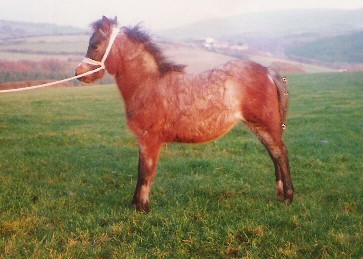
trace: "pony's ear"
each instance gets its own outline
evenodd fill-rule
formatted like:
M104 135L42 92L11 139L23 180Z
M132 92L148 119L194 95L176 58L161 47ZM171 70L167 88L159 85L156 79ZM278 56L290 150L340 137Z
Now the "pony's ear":
M114 24L117 25L117 17L116 15L113 21Z
M102 28L100 28L102 31L107 32L109 31L111 26L110 21L106 16L103 16L102 19Z

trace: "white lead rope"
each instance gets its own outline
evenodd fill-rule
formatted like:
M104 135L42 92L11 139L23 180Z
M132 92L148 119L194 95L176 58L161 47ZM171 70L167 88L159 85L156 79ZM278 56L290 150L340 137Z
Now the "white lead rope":
M119 30L117 27L113 28L112 33L110 37L109 42L104 55L101 61L96 61L86 57L81 61L81 63L85 63L93 65L98 65L99 67L92 70L72 77L57 81L38 85L28 87L13 89L4 90L0 90L0 94L3 93L7 93L24 91L36 89L54 85L62 83L76 79L95 73L101 70L105 69L105 64L104 64L108 56L112 46L118 34Z

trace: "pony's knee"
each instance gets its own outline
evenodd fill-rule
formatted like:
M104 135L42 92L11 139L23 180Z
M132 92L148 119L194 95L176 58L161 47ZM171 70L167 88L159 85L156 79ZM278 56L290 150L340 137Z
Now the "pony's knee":
M288 153L288 151L284 143L280 143L279 145L272 145L269 150L273 158L279 161L282 159L287 159Z

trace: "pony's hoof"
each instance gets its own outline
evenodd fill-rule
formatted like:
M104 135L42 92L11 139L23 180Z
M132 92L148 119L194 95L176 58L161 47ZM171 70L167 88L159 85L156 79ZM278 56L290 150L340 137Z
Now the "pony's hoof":
M284 196L284 203L286 204L290 204L292 203L294 194L293 190L288 190L286 194Z
M139 212L141 212L148 213L149 211L149 204L147 203L132 202L132 205L135 210Z
M276 195L276 199L282 201L284 200L284 195L283 191L277 190Z
M289 199L285 199L284 202L286 205L290 205L292 202L293 201Z

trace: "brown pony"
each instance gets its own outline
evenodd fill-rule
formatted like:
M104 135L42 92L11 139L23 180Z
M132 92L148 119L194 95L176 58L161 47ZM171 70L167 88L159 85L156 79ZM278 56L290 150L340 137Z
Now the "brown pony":
M163 143L177 142L182 143L202 143L216 139L224 135L234 127L237 123L242 122L250 128L258 137L267 150L274 164L277 188L277 196L284 199L288 203L292 202L294 190L291 178L287 150L282 138L285 127L287 106L287 94L286 79L271 70L260 65L249 61L232 61L214 69L196 75L185 73L183 65L178 65L168 61L159 48L151 41L150 37L137 26L132 28L124 27L119 30L111 49L108 44L117 25L116 18L112 20L105 17L92 24L94 31L90 39L85 61L77 67L76 75L95 69L97 65L102 66L98 61L103 60L105 69L114 76L124 101L128 126L137 137L139 144L138 179L132 203L140 211L148 211L151 188L155 175L160 152ZM101 78L104 73L104 69L91 75L84 76L79 80L89 83Z

